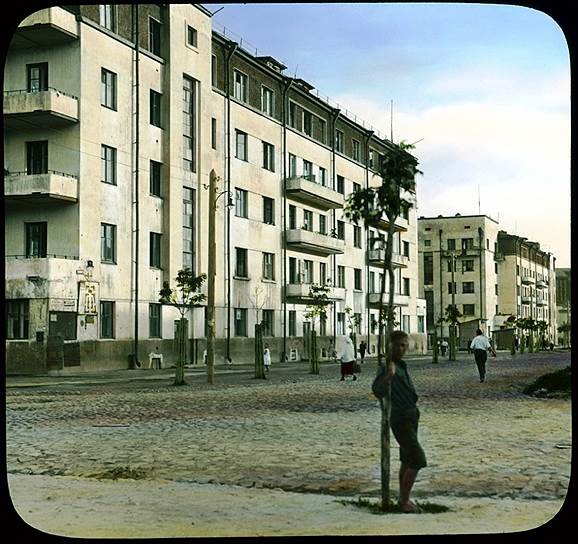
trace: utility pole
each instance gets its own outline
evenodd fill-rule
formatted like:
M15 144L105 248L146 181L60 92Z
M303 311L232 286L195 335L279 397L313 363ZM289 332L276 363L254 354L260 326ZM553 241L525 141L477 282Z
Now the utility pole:
M216 204L216 183L217 177L215 171L211 170L209 177L209 217L208 272L207 323L208 328L207 343L207 384L213 384L214 362L215 317L215 286L216 264L216 243L215 226Z
M455 273L456 255L454 251L449 253L449 260L451 268L452 297L452 306L455 314L456 307L455 300L456 283L455 285ZM456 331L455 324L452 320L450 323L450 346L449 361L456 361Z

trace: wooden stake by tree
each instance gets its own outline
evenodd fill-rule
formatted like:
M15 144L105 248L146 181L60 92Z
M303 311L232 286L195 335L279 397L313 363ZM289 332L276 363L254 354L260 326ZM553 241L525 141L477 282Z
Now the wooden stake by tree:
M445 309L444 321L449 323L450 337L450 350L448 359L452 361L456 361L456 345L457 337L456 330L459 323L459 318L464 317L457 307L458 306L450 305Z
M417 167L419 161L408 152L415 147L402 141L398 146L388 152L380 164L381 185L358 190L348 195L344 208L345 216L356 224L362 220L366 226L378 228L385 214L388 224L385 257L383 267L384 280L381 286L379 304L378 357L378 367L386 366L391 358L390 337L394 327L394 292L395 280L392 261L393 247L393 237L395 230L395 222L399 216L403 206L408 209L414 204L402 197L402 191L415 191L415 176L420 173ZM380 399L382 412L381 425L381 494L383 511L387 510L390 499L390 415L391 406L390 384L387 385L385 398ZM385 278L386 271L389 279L389 292L387 308L384 304ZM387 330L384 336L384 316L387 324Z
M249 297L255 309L256 313L255 338L255 351L254 355L255 365L255 378L260 379L266 379L264 364L263 341L263 325L260 319L260 312L263 308L266 302L266 298L262 296L263 288L260 286L256 286L253 292L253 296Z
M205 295L199 292L200 289L207 276L203 273L195 277L190 269L183 269L177 273L175 290L171 289L169 282L163 282L163 288L159 293L160 297L158 302L171 305L177 309L181 316L177 329L178 355L174 385L183 385L186 383L184 379L184 367L186 359L186 349L188 322L185 316L188 311L202 302L206 299Z
M327 312L327 307L330 303L327 293L331 289L325 285L312 284L309 289L309 297L310 301L306 307L306 311L304 315L305 319L311 319L312 326L310 334L310 374L319 374L319 357L317 348L315 324L317 318L326 318Z

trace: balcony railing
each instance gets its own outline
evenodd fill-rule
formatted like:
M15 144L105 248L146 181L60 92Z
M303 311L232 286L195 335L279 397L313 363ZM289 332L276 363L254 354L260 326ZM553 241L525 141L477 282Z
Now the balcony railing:
M72 175L57 171L49 170L48 172L40 174L28 174L25 172L13 172L5 176L5 183L4 188L6 201L21 201L24 203L35 203L50 202L54 203L63 202L71 202L73 203L78 201L78 179Z
M46 47L78 39L78 26L75 15L59 7L52 7L37 11L23 20L18 27L12 39L11 48Z
M286 232L286 239L289 249L295 250L322 256L327 256L333 254L344 254L345 244L343 240L301 228L302 229L288 229Z
M286 298L290 299L306 301L311 300L310 291L311 284L305 283L290 283L285 286L285 292ZM345 300L345 288L329 287L329 291L327 294L328 300Z
M523 275L521 279L522 283L528 285L534 284L535 283L535 279L532 276L528 275Z
M537 280L536 283L536 287L540 289L545 289L548 287L548 283L544 280Z
M286 180L286 189L287 197L298 202L318 208L325 211L331 209L338 209L343 207L344 203L344 196L340 193L330 188L315 182L315 176L298 176Z
M53 87L49 87L45 90L31 92L24 90L12 90L4 92L4 120L7 128L30 130L35 128L56 127L77 123L79 118L78 111L78 98Z
M536 305L541 307L548 306L548 301L542 299L537 299L536 304Z
M531 304L532 302L532 297L530 296L521 296L521 300L522 304Z
M394 294L394 306L408 306L409 304L410 296L408 295ZM371 292L367 294L368 298L368 304L373 305L378 305L380 298L380 292ZM389 294L386 292L383 299L385 305L387 305L389 300Z
M368 260L370 264L381 265L383 264L385 260L386 250L378 248L379 249L372 249L368 250ZM401 267L406 268L408 265L409 259L407 256L397 253L392 253L392 263L394 267Z

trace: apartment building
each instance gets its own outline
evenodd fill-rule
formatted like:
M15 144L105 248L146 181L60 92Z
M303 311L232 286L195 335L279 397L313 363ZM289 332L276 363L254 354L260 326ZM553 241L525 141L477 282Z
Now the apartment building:
M254 323L262 322L274 360L306 358L307 333L312 325L304 316L311 283L329 285L331 304L326 321L316 324L323 357L349 332L348 315L358 315L357 334L375 347L378 293L386 222L378 230L350 224L341 212L346 196L355 189L379 183L378 162L394 146L316 96L310 83L284 75L285 66L271 57L254 55L211 28L211 13L200 5L86 5L43 9L24 20L13 38L5 67L4 96L5 143L7 351L8 368L19 372L46 367L47 339L60 334L65 340L64 365L78 368L123 367L146 362L148 353L157 349L173 361L176 310L157 301L164 281L174 282L178 270L188 267L197 274L207 271L209 240L216 240L216 358L236 361L252 360ZM408 208L395 224L396 319L411 336L413 350L424 350L425 305L418 297L416 206ZM204 307L189 310L189 362L198 362L205 346L206 324ZM213 169L219 178L215 229L209 233L208 180ZM415 204L416 193L406 193L407 200Z
M567 323L571 325L571 277L570 268L558 268L555 270L556 276L556 303L557 325L559 326ZM566 334L562 334L558 333L558 342L560 343L564 342L567 346L569 342L569 332Z
M548 336L555 339L556 319L552 312L555 289L551 280L554 276L555 259L551 254L541 251L538 244L500 230L497 222L486 215L463 216L458 213L454 217L419 218L420 283L426 303L426 324L430 341L437 321L447 306L455 304L461 313L459 344L460 348L466 348L469 340L475 335L475 330L479 328L490 337L495 336L497 342L509 346L509 340L497 332L512 328L505 323L509 316L528 317L549 322ZM443 336L449 336L448 324L444 324L436 330Z

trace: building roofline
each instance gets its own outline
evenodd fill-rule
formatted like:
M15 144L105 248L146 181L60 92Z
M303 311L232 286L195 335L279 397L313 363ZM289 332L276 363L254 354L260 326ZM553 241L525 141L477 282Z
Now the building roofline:
M478 214L474 215L460 215L446 216L426 217L422 216L418 217L418 221L435 220L447 220L451 219L474 218L486 218L495 223L500 224L496 220L487 215L483 214L479 215Z
M195 7L210 17L214 16L213 15L213 13L209 10L200 4L196 4L192 3L191 5Z

